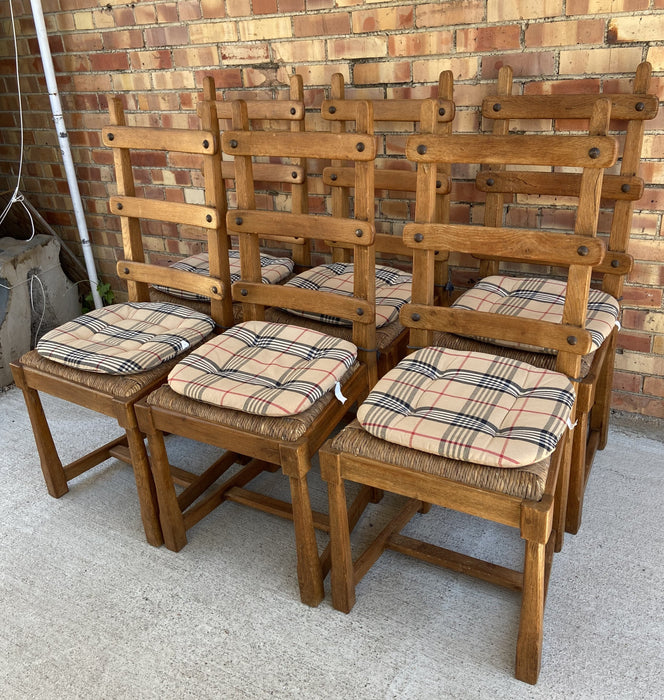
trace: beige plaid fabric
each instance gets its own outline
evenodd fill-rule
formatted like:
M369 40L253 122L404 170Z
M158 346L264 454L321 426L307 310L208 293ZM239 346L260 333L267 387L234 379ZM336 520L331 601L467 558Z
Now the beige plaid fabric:
M262 284L277 284L291 274L294 264L291 259L283 257L277 257L262 253L260 259ZM200 253L174 263L169 267L203 275L209 275L209 253ZM153 285L156 290L184 299L199 301L209 301L209 297L191 292L162 285ZM239 251L231 250L229 254L230 280L231 284L241 279L241 275Z
M545 278L519 278L495 275L483 279L462 295L453 303L452 307L532 319L543 320L560 323L562 319L566 287L566 282ZM608 294L599 290L591 289L589 296L586 325L592 339L592 352L599 348L615 326L619 313L619 303ZM480 338L498 345L532 351L553 353L554 351L516 342Z
M298 327L259 321L250 321L238 324L221 335L209 341L185 358L169 373L168 382L174 391L190 398L214 405L265 416L286 416L298 414L309 408L340 380L355 361L358 352L354 344L318 332Z
M565 375L489 354L461 352L437 347L428 347L409 355L379 381L358 411L357 418L365 430L380 439L457 460L495 467L522 467L542 460L553 452L566 427L575 397L571 383Z
M179 305L150 302L127 302L92 311L46 333L37 344L37 352L43 357L70 367L97 373L120 375L142 372L156 367L198 344L213 331L215 323L211 318Z
M411 300L412 275L394 268L376 265L376 327L380 328L397 320L400 308ZM315 267L300 274L287 282L285 286L293 286L298 288L335 293L344 296L353 296L353 263L334 263ZM353 325L349 320L313 312L287 309L289 313L333 325L348 326Z

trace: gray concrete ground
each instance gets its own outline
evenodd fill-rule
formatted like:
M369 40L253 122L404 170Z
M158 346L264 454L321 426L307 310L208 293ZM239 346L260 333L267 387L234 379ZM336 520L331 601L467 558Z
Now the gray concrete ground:
M22 698L463 698L664 698L662 635L664 629L662 499L664 476L663 423L616 416L607 449L598 455L589 485L583 526L578 536L569 536L554 563L545 618L545 642L540 683L532 688L512 678L518 614L517 594L388 552L359 585L357 605L348 616L333 610L328 596L317 609L306 608L298 599L291 523L227 503L189 532L189 544L178 554L144 543L130 470L114 460L79 478L66 496L55 501L46 493L20 391L13 388L0 395L0 529L0 695L6 700ZM433 509L408 527L434 540L511 563L521 554L520 542L509 529ZM113 421L55 400L46 401L65 455L75 455L75 447L117 434ZM183 466L199 463L210 450L184 441L172 441L173 459ZM358 536L376 527L397 499L387 497L359 525ZM310 483L315 506L325 509L325 488L314 468ZM274 473L263 478L264 490L285 494L285 479Z

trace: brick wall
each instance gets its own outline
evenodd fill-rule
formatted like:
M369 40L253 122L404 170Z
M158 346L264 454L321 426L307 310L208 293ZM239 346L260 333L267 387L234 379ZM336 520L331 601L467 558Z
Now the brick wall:
M289 75L296 71L304 77L311 123L333 72L341 72L359 94L370 96L429 96L442 68L454 72L458 131L478 128L477 106L503 64L511 64L523 88L547 91L576 88L594 91L606 86L629 90L629 78L639 61L650 60L654 69L654 91L659 94L664 67L664 0L456 0L402 3L374 0L116 0L42 0L89 229L100 276L121 289L114 275L120 240L117 222L108 215L106 200L113 181L111 157L100 145L99 129L105 121L106 93L123 93L132 123L153 123L181 127L197 124L193 106L204 75L213 74L221 91L267 97L283 93ZM625 290L625 307L615 383L614 406L626 410L664 418L664 241L661 230L664 190L662 153L664 112L647 127L644 170L647 192L635 208L632 250L637 262ZM25 155L21 190L65 240L77 248L77 236L41 68L29 0L11 0L15 11L24 109ZM19 150L17 98L8 2L0 3L0 191L14 188ZM196 249L197 241L181 240L173 233L150 238L151 255L165 262ZM163 180L158 162L144 165L145 184ZM195 202L200 196L200 179L194 171L181 175L193 187L188 195ZM408 203L387 202L383 212L399 215L408 210ZM453 211L461 217L470 207L461 202Z

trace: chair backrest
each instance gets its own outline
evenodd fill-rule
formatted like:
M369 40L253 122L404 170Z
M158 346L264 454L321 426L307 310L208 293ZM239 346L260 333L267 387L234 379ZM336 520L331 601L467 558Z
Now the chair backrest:
M353 326L353 341L358 347L360 357L368 366L375 380L375 262L373 212L375 141L370 133L371 117L371 104L364 103L365 116L358 120L358 133L346 134L296 132L261 132L248 130L247 105L239 100L233 107L235 129L222 135L222 146L224 153L234 156L238 202L238 209L227 214L228 230L239 236L242 280L233 285L233 298L243 303L245 320L262 319L267 305L333 315L351 321ZM255 195L254 161L255 157L281 157L325 159L340 158L355 163L355 199L354 216L332 216L293 212L260 210ZM258 262L259 239L274 231L287 235L291 232L309 240L336 240L353 247L355 264L353 297L346 297L331 293L273 285L269 290L261 284Z
M252 128L258 130L290 131L301 132L305 130L305 110L303 83L301 75L294 75L290 78L288 99L243 99L247 106L248 119ZM293 211L305 212L308 198L307 165L306 159L283 159L283 162L258 162L254 164L255 181L260 184L259 189L273 193L276 188L282 188L290 191ZM207 109L205 102L214 102L219 123L217 125L221 133L232 126L232 105L236 98L225 100L218 99L213 77L207 75L203 81L203 95L198 110ZM277 243L281 247L288 247L296 264L301 267L309 267L311 254L309 242L304 239L272 235L264 240L265 244ZM223 160L222 165L222 173L225 180L232 181L236 178L234 160ZM267 198L274 194L265 194Z
M203 129L170 129L158 127L127 127L121 100L116 97L109 97L110 124L102 131L102 143L113 150L117 188L117 194L109 197L110 212L120 216L124 256L117 264L118 276L127 281L129 299L133 301L149 301L149 284L157 284L210 297L211 303L210 314L218 325L229 328L233 323L226 227L226 198L221 171L221 152L219 140L210 126L216 119L213 104L203 115ZM206 239L210 262L210 274L206 276L146 262L145 232L141 226L162 237L167 233L178 235L178 227L196 228L202 232L198 235ZM176 190L165 185L160 198L156 198L154 181L149 188L138 185L134 170L149 162L151 167L181 169L178 159L183 155L200 157L205 187L205 204L186 203L182 186ZM172 180L168 177L163 177L164 184ZM155 152L160 154L155 160Z
M416 189L416 173L405 158L389 154L399 148L394 139L405 142L407 136L417 131L424 99L405 99L387 98L370 100L373 113L373 132L377 135L378 153L384 156L377 158L375 173L375 190L380 199L378 208L380 220L376 226L385 225L392 215L385 215L382 204L387 203L386 192L414 193ZM321 118L331 122L332 133L343 133L354 128L355 112L354 99L347 99L343 75L338 73L331 76L330 99L323 102L321 108ZM323 170L323 183L332 188L332 213L341 216L347 215L350 205L350 192L354 179L352 167L337 159ZM435 128L435 133L450 134L456 109L453 100L453 77L451 71L445 71L440 74L437 89L437 118ZM389 234L376 230L376 251L386 257L410 256L410 251L403 246L399 231ZM438 220L447 221L449 217L449 167L445 165L440 168L439 185L437 189ZM349 261L350 250L332 245L334 261ZM408 202L403 220L410 219Z
M590 118L596 99L607 98L611 103L611 130L621 134L622 147L620 174L605 174L601 193L603 206L611 208L611 228L607 243L607 257L595 270L594 275L602 278L602 289L617 298L621 297L624 278L631 268L632 258L627 255L634 202L643 196L644 184L639 172L645 123L656 116L659 102L656 95L648 94L652 69L649 63L643 62L637 67L632 93L564 94L538 94L512 95L513 77L511 67L505 66L499 71L497 93L484 97L481 115L492 122L492 132L497 135L509 133L512 120L556 120L556 126L564 131L583 129ZM518 194L533 195L569 196L578 192L580 175L561 172L533 173L505 171L503 166L497 165L481 171L476 180L477 188L487 193L487 216L496 223L502 216L505 197L511 198ZM485 258L480 268L480 276L498 273L499 260Z
M414 252L414 274L412 303L402 308L401 323L411 328L411 347L431 345L434 330L519 342L557 350L557 369L571 377L578 377L582 355L591 349L590 333L584 328L592 268L603 261L605 248L604 242L596 236L602 181L605 168L615 164L617 153L616 139L605 135L609 127L610 103L607 99L596 101L588 135L471 135L441 136L421 134L408 139L407 156L418 165L418 181L416 197L416 222L404 227L403 240ZM547 232L537 229L510 228L488 218L483 225L435 223L436 170L439 163L523 166L549 166L581 169L573 233ZM567 268L567 291L561 324L453 308L433 307L435 250L476 254L490 249L497 257L526 263L542 261ZM423 123L432 131L435 102L424 107Z

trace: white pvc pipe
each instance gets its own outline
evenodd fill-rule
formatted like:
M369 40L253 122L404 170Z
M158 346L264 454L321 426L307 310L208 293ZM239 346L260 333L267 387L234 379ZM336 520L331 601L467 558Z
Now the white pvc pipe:
M41 0L30 0L32 9L53 117L55 127L61 151L79 234L95 307L97 309L102 308L103 304L97 288L99 283L96 270L81 198L79 190L67 132L64 120L50 48L44 18Z

